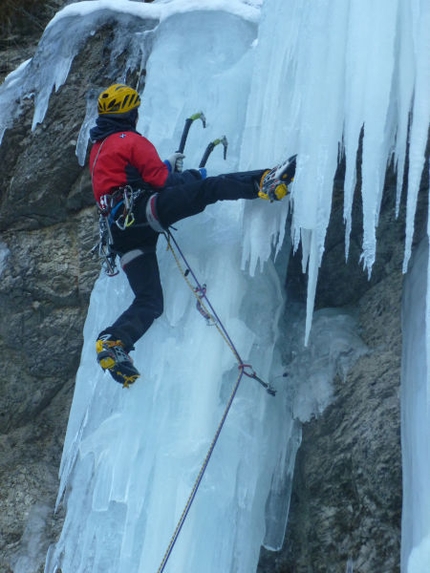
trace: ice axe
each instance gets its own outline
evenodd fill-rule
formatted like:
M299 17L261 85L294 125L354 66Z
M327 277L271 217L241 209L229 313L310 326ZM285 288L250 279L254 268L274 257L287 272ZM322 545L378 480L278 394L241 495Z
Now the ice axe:
M186 119L181 138L179 148L176 153L183 153L185 148L186 142L190 128L193 122L198 119L201 119L203 124L203 128L207 127L206 126L206 119L203 112L199 112L192 115Z
M205 167L207 161L215 146L222 144L224 149L223 151L224 161L226 158L228 143L226 136L225 135L221 138L215 139L215 140L209 143L204 153L199 165L199 169Z

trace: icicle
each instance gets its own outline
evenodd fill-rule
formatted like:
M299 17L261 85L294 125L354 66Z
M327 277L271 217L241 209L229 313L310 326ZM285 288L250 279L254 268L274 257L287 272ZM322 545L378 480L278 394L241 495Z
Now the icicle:
M403 266L403 272L406 272L411 253L414 229L414 223L417 200L425 159L426 147L428 139L430 119L430 60L428 56L430 52L430 3L415 0L412 27L415 44L414 49L416 61L416 79L414 89L414 99L412 113L412 122L410 134L409 155L408 186L407 209L405 251Z
M404 178L405 165L407 145L409 125L409 116L412 105L415 76L415 68L413 44L414 40L411 25L411 2L401 2L399 9L397 31L398 36L396 46L397 60L397 80L395 88L398 94L397 101L398 112L397 123L397 129L395 153L395 160L397 175L396 212L396 218L399 214L401 196Z
M311 329L315 298L318 275L319 263L319 259L317 249L318 248L315 239L315 233L312 233L310 248L308 270L308 286L306 310L307 308L306 317L305 340L305 345L309 344L308 343Z
M86 99L87 100L85 117L80 129L75 150L79 165L84 166L86 159L86 155L89 139L89 131L94 124L97 116L97 109L96 100L98 95L94 90L90 90L87 94Z
M425 333L426 337L426 347L427 365L430 370L430 201L428 207L428 224L427 233L429 245L428 250L428 254L429 256L427 266L427 282L426 305ZM428 374L427 379L427 416L430 421L430 377ZM429 167L429 181L430 179L430 165Z

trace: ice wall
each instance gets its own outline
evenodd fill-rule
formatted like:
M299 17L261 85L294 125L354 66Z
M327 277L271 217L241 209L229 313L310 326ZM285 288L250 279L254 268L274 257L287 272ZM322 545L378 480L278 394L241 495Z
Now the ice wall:
M304 6L300 0L209 0L202 5L194 0L160 0L149 5L127 0L94 0L72 4L60 12L47 27L35 56L10 75L0 89L0 138L21 111L16 101L31 98L35 101L33 127L44 118L52 90L59 88L66 79L72 62L83 43L104 21L116 21L113 56L125 49L129 56L119 81L123 81L128 69L144 66L150 49L153 28L175 14L185 14L195 10L225 10L235 17L256 23L262 6L258 37L252 50L254 63L251 75L251 92L247 108L236 109L234 96L222 114L247 113L247 119L240 152L240 169L270 165L298 152L298 165L293 194L294 210L292 230L294 249L301 244L303 251L303 268L309 277L308 312L305 338L309 337L318 272L324 251L325 236L331 210L332 184L340 156L345 156L345 256L348 256L353 192L359 178L363 197L363 245L362 263L370 275L376 252L375 230L377 226L386 166L392 160L398 171L397 207L400 202L404 181L408 187L404 272L410 257L417 197L423 170L430 117L430 67L428 55L430 48L430 6L427 0L382 0L376 3L371 0L325 0L315 5ZM257 211L249 204L245 210L254 217L253 233L245 234L242 266L249 264L250 273L271 254L272 245L277 249L283 242L288 206L284 203L274 217ZM84 161L88 131L93 118L90 111L77 150L80 163ZM356 172L356 156L361 141L362 167ZM171 90L160 99L169 106ZM114 70L115 56L106 71ZM173 79L178 70L170 70ZM234 52L234 41L228 44Z
M215 328L208 325L195 308L195 300L176 267L174 259L161 242L158 252L166 302L166 312L136 346L135 361L144 378L130 390L124 391L98 369L94 361L94 341L100 329L129 304L131 295L123 275L112 279L101 277L95 286L85 328L85 342L65 444L61 472L60 496L66 490L67 515L61 538L48 554L46 571L51 573L61 566L63 573L85 571L145 572L157 570L198 473L238 375L236 359ZM211 172L237 171L253 61L252 48L257 32L255 23L225 11L192 12L167 17L156 30L146 67L147 73L139 129L156 143L162 158L173 152L178 145L185 118L202 108L207 118L206 130L199 123L192 127L186 149L186 166L196 167L208 142L226 133L229 141L227 161L216 148L208 166ZM248 573L256 568L265 530L265 507L274 471L285 476L285 457L282 453L292 420L285 417L282 385L276 400L252 379L242 382L192 508L168 564L166 571L200 571L231 571ZM282 377L279 353L274 350L283 298L280 281L270 259L252 279L240 266L243 228L253 223L243 219L243 202L218 204L194 219L179 223L175 233L195 272L208 286L208 294L240 352L264 378ZM284 508L274 506L270 512L274 524L286 519ZM282 540L282 526L279 535L273 528L272 541L278 548ZM261 202L261 208L276 212L276 206Z
M427 340L427 326L429 322L429 309L427 291L429 268L429 257L428 238L422 241L413 257L411 268L406 279L403 300L402 321L403 341L401 390L402 396L402 432L403 478L402 545L402 571L406 573L423 573L428 570L430 559L430 490L428 477L430 473L430 379L428 365Z
M209 294L237 344L261 376L279 381L278 396L274 401L253 381L242 384L230 418L197 501L201 506L191 518L175 551L176 570L200 570L202 561L215 571L253 571L261 542L275 549L281 544L288 505L288 490L301 431L294 418L306 419L330 401L330 381L344 335L333 336L334 353L325 357L328 367L311 372L315 395L307 396L284 386L277 321L283 306L281 282L272 259L285 257L290 231L286 223L292 205L292 247L303 246L303 268L309 275L307 327L299 336L309 344L292 369L297 382L311 374L303 367L318 354L319 329L314 343L311 334L314 296L330 212L332 184L340 155L346 154L345 211L347 257L353 192L358 178L362 183L364 223L363 264L369 273L375 257L376 235L385 166L393 157L399 173L398 202L404 177L408 184L408 217L404 268L409 260L417 193L425 160L425 147L430 116L429 91L430 4L425 0L325 0L308 6L297 0L206 0L165 0L148 4L123 0L82 1L66 8L48 26L34 58L10 75L0 88L0 137L19 112L15 100L35 99L34 126L43 120L52 90L60 88L81 45L105 21L116 21L115 54L126 47L130 56L125 68L144 65L148 69L140 129L153 140L163 157L175 150L186 115L203 110L208 118L208 129L193 128L186 152L186 167L195 167L208 141L225 134L230 144L226 163L216 149L209 166L212 173L268 166L298 152L298 165L291 201L272 206L260 202L217 205L195 220L178 224L178 238L199 276L209 285ZM51 573L60 562L64 571L146 571L157 567L215 429L237 372L234 358L194 309L193 301L170 256L160 244L160 259L167 304L165 314L136 348L136 361L145 379L129 392L123 391L95 368L93 343L98 331L125 307L131 298L123 277L98 279L85 328L85 341L63 456L59 499L66 490L67 516L60 542L49 552L46 571ZM83 163L95 94L89 93L86 119L78 141L77 156ZM425 547L424 527L405 546ZM362 165L356 173L356 155L362 135ZM415 410L406 406L409 424ZM291 449L292 457L286 458L284 445ZM341 319L346 334L350 321ZM336 318L327 328L336 331Z
M405 253L405 271L410 254L416 199L424 166L430 116L430 47L430 4L425 0L383 0L376 2L369 0L324 0L317 5L296 0L270 0L263 6L243 150L244 165L248 165L255 149L264 160L273 151L280 154L298 153L298 165L293 192L294 205L292 226L293 244L296 249L300 242L303 250L303 268L308 274L308 310L306 340L309 336L319 266L324 252L324 240L331 210L332 186L340 154L345 156L344 210L346 258L348 254L352 203L356 182L360 178L363 207L363 227L362 264L370 274L375 257L376 247L375 230L377 226L387 163L394 159L399 175L399 198L404 174L408 182L408 220ZM260 239L265 227L272 228L264 214L256 214L257 221L262 220L260 232L245 237L245 246L252 244L252 263L267 256L267 244ZM405 168L408 128L410 127L409 154L410 163L406 175ZM358 174L355 161L361 139L362 161ZM255 205L247 205L247 212L255 211Z

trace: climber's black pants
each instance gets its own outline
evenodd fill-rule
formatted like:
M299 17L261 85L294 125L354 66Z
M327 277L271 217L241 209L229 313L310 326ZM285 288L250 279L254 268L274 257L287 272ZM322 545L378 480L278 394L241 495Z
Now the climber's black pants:
M113 223L112 228L115 250L121 255L123 267L135 297L129 308L109 327L99 334L110 334L124 343L126 350L130 351L139 338L148 330L155 318L159 317L163 311L163 297L155 249L159 234L148 225L145 212L148 196L137 199L134 209L135 222L125 230L121 230ZM195 177L189 182L165 188L158 192L156 202L156 212L162 227L166 229L177 221L200 213L209 205L221 200L254 199L258 197L255 182L259 182L264 171L260 170L247 172L223 175L195 181Z
M263 173L259 170L250 172L238 173L216 176L188 184L167 188L160 192L157 198L157 213L162 226L167 229L171 225L180 220L202 212L207 206L221 200L254 199L258 196L254 182L259 182Z

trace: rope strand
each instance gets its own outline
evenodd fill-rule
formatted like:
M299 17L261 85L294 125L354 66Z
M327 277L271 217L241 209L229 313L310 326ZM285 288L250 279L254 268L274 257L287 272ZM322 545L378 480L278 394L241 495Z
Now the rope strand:
M168 546L157 573L161 573L163 572L175 544L179 536L180 532L188 514L195 497L207 467L224 424L240 384L243 374L243 370L241 369L235 385L231 394L229 400L213 439L190 494Z
M199 302L206 313L210 316L213 321L215 326L230 348L239 364L243 363L242 359L227 331L208 298L206 294L206 289L202 286L194 272L188 263L186 258L172 234L168 232L166 237L168 249L172 252L179 269L190 289ZM187 271L185 273L177 255L171 244L171 240L174 244L176 249L186 266ZM197 285L195 290L188 278L189 273Z
M254 379L260 383L267 391L270 395L275 395L275 391L272 387L257 376L251 365L244 363L240 355L227 331L206 295L206 287L200 283L197 277L187 261L177 242L170 232L168 231L164 234L167 242L167 247L172 253L178 267L184 279L198 301L198 310L212 321L230 349L238 362L239 374L228 401L220 422L213 438L187 501L169 543L157 573L163 572L189 512L223 427L237 392L241 381L244 375ZM196 286L194 288L187 275L192 276ZM186 267L185 272L179 259L179 255ZM171 242L175 245L176 251L172 246Z

